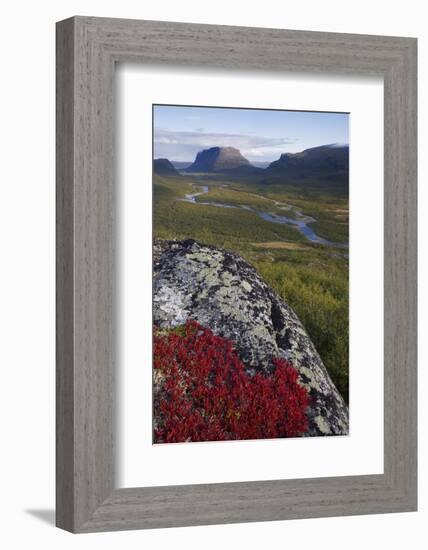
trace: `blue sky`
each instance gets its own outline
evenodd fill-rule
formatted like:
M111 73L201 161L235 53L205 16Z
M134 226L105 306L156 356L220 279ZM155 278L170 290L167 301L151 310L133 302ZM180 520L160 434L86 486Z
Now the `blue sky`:
M154 115L154 158L166 158L176 161L193 161L197 151L214 146L232 146L240 150L243 155L251 161L270 161L278 159L281 153L301 151L308 148L333 143L347 144L349 140L348 128L349 122L349 115L345 113L290 111L282 111L204 107L171 106L155 105L153 109Z

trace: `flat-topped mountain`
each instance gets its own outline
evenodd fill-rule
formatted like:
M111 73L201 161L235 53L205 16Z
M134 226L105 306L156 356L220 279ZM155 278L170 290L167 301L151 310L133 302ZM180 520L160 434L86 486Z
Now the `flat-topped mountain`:
M268 166L267 171L274 172L280 174L310 174L315 172L326 174L347 174L349 170L349 145L325 145L317 147L310 148L298 153L283 153L278 160L273 162Z
M156 174L170 176L177 176L180 174L177 170L169 160L165 158L158 158L153 161L153 169Z
M226 170L232 170L244 166L250 166L250 162L244 157L242 155L238 149L231 147L213 147L201 151L197 153L195 160L191 166L186 169L187 172L198 172L202 173L209 172L220 172Z

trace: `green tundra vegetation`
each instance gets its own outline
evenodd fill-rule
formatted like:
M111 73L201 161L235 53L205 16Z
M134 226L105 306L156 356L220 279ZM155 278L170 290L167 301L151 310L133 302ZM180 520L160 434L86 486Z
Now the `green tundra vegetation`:
M310 241L292 225L283 225L262 219L257 212L268 212L294 219L300 215L311 216L315 221L309 225L317 235L335 243L348 244L348 192L340 182L306 181L284 181L277 177L268 178L255 175L227 177L220 175L184 175L169 177L154 176L154 236L167 239L180 239L191 238L236 252L252 264L264 279L296 312L314 343L339 391L348 402L348 306L348 248L317 244ZM181 201L185 195L200 190L206 185L209 191L195 198L196 203ZM218 203L236 207L228 208L202 203Z

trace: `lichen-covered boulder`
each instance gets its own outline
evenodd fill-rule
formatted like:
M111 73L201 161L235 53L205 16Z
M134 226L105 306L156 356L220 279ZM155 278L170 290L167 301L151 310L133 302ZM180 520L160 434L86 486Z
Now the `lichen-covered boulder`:
M234 341L238 355L246 365L249 373L261 371L268 375L273 371L272 358L281 357L290 360L299 373L301 383L309 389L311 404L308 412L309 426L308 435L348 435L348 409L343 399L336 388L312 342L295 313L262 279L253 267L236 254L191 240L179 241L158 241L154 244L154 289L153 299L154 321L159 327L170 328L182 324L191 319L209 328L216 334Z

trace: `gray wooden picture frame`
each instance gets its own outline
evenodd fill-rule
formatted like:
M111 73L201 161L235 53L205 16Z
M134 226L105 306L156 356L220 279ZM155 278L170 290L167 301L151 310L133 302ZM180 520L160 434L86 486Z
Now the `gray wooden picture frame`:
M87 532L348 515L412 511L417 509L416 262L416 167L417 163L416 38L359 35L83 17L74 17L57 23L57 371L56 526L74 532ZM334 72L340 74L382 75L384 82L384 262L384 337L384 474L324 478L117 489L114 485L115 449L114 417L115 317L115 220L114 145L114 71L116 62L254 70L255 75L265 71Z

